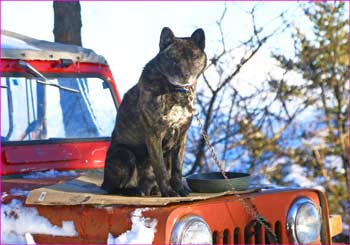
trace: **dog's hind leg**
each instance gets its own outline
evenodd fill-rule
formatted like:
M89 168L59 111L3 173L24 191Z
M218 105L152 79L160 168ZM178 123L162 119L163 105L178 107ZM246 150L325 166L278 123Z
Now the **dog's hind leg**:
M138 173L136 165L136 158L134 154L129 150L123 147L111 147L108 152L105 164L104 173L104 180L101 187L109 193L112 194L122 194L131 195L133 194L138 195L142 194L138 190Z

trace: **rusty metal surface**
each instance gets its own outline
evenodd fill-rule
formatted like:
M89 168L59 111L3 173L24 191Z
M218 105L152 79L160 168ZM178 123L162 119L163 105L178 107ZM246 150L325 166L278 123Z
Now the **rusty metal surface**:
M160 207L149 205L150 210L143 213L143 216L157 219L158 223L157 228L153 244L162 244L169 243L172 230L177 220L184 216L192 214L201 216L209 225L212 232L216 232L216 242L219 244L234 240L234 231L238 229L242 232L237 238L239 243L256 243L265 239L259 236L251 236L245 237L243 232L247 226L252 222L250 217L236 197L229 195L206 200L183 203L175 203ZM64 237L44 235L34 235L34 238L37 243L75 244L84 244L93 243L106 244L107 238L109 233L115 237L131 229L131 224L130 215L135 209L145 206L117 205L53 205L49 206L24 204L27 207L35 207L41 216L46 217L54 225L61 226L63 221L73 221L79 236L75 237ZM245 194L258 208L260 213L266 217L272 229L279 229L278 234L280 243L286 244L290 243L285 226L285 221L286 215L290 206L296 198L303 196L309 198L319 206L320 204L318 193L313 190L292 190L285 189L281 190L274 190ZM3 180L3 191L8 191L12 188L20 188L24 190L30 190L42 186L46 186L69 180L73 177L66 177L63 179L14 179ZM13 196L10 195L4 198L3 203L8 203L13 198L25 201L25 197Z
M229 191L217 193L192 193L186 197L169 197L165 198L156 196L152 197L136 197L113 195L108 195L100 188L103 177L103 171L87 171L87 174L72 180L41 188L32 190L26 200L26 204L49 205L77 205L81 204L102 205L116 205L149 206L164 206L171 203L188 202L208 199L231 194L236 193L242 194L257 191L257 188L249 189L242 191Z

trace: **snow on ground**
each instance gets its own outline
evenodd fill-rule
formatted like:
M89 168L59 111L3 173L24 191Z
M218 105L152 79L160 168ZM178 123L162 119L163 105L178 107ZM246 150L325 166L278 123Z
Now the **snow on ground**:
M31 234L48 234L58 236L76 236L78 235L75 229L74 223L71 221L62 221L62 228L51 224L49 220L44 217L40 216L36 208L32 208L24 207L21 201L14 199L8 204L2 204L1 213L1 244L36 244Z
M343 231L341 232L345 235L350 236L350 234L349 225L347 223L343 222L342 225Z
M263 175L259 174L256 174L251 176L251 182L249 182L253 185L267 186L271 186L273 185L270 180Z
M316 188L322 191L325 191L324 187L319 185L316 183L310 180L306 175L307 169L299 165L295 164L289 166L285 169L288 174L283 178L284 182L290 182L295 185L300 187L311 188Z
M325 156L325 163L328 168L333 170L338 173L343 174L345 174L345 170L343 164L343 162L340 156L335 155Z
M107 244L152 244L156 230L156 226L158 222L156 219L142 217L142 212L149 210L149 208L144 208L142 209L137 209L132 212L131 215L132 226L130 230L122 234L115 238L109 233Z
M66 171L58 171L54 169L52 169L47 171L41 172L34 172L30 174L24 175L23 178L28 179L46 178L53 178L67 176L76 176L77 174L74 170Z

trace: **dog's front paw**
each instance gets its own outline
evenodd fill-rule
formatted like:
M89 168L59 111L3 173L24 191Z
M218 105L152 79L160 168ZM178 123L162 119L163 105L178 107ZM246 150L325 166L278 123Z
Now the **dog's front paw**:
M159 186L154 186L154 187L148 190L146 194L146 196L160 196L158 197L162 196L162 195L158 187Z
M143 184L144 185L140 186L140 190L141 190L143 196L161 196L161 191L160 193L159 189L157 185L152 185L148 183L148 184L143 183Z
M185 197L189 195L191 193L189 191L183 188L178 190L177 191L177 192L180 196Z
M171 185L173 189L177 192L178 196L180 196L184 197L189 195L190 191L189 188L187 191L186 187L182 181L183 180L175 177L174 176L171 180Z
M170 187L168 188L164 188L161 192L162 197L176 197L181 196L178 193L171 188Z

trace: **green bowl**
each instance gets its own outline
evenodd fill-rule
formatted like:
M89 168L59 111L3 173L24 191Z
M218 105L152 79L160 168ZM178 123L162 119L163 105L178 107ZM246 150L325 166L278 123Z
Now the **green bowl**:
M186 178L188 186L190 187L192 191L196 192L207 193L211 193L231 191L242 191L247 190L250 183L251 178L249 174L245 173L231 172L224 172L228 178L228 181L224 178L221 172L212 172L210 173L196 174L189 176Z

